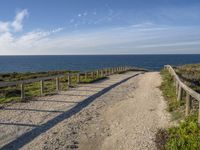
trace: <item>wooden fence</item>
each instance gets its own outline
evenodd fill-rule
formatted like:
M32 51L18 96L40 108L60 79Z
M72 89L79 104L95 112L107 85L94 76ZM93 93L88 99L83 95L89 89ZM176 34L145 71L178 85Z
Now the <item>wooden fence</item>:
M198 123L200 126L200 94L195 91L183 83L178 76L174 70L170 65L165 65L165 69L167 69L173 77L176 88L176 90L177 100L180 101L183 99L183 93L185 92L186 97L185 98L186 102L185 111L185 115L188 116L190 112L191 108L191 106L192 98L197 101L198 101L199 108L198 109Z
M0 82L0 88L3 87L8 87L13 86L20 85L21 95L21 97L22 101L25 97L25 84L33 83L36 82L40 82L40 94L43 95L44 91L44 82L48 80L52 80L55 79L56 81L56 90L59 91L60 89L60 78L65 77L67 77L67 83L68 87L71 85L72 81L72 77L76 78L76 81L78 85L81 81L80 80L80 76L82 75L86 76L83 78L87 79L89 76L93 78L94 79L96 75L96 78L100 78L104 77L117 73L125 71L128 71L133 69L132 67L122 66L119 67L109 68L100 69L102 70L97 70L89 72L83 72L67 74L61 74L52 76L36 78L34 79L23 80L19 81L7 82Z

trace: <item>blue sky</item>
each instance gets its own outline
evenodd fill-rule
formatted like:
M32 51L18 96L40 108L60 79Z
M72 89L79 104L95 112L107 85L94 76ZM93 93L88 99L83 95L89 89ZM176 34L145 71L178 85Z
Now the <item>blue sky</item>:
M0 0L0 55L34 55L47 54L51 55L56 54L150 54L181 53L200 53L200 0L41 0Z

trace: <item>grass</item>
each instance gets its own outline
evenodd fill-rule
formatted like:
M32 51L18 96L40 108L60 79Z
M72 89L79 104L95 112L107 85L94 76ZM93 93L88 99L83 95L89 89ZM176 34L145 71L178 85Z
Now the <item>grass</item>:
M195 114L192 115L184 119L184 121L180 123L180 125L176 127L172 127L168 129L167 128L168 137L164 148L166 149L164 150L199 150L200 146L200 128L197 123L197 115Z
M52 76L54 75L71 73L75 73L76 72L68 71L50 71L48 72L40 72L30 73L32 72L24 73L14 73L0 74L0 82L4 82L17 81L21 80L32 79L40 77ZM22 99L20 99L21 95L20 85L15 85L17 86L6 87L0 88L0 103L17 102L18 102ZM28 98L38 96L40 96L40 82L35 82L33 83L25 84L25 97ZM44 82L44 95L57 93L56 88L56 83L55 79L51 79L53 80L48 80ZM105 77L97 77L96 74L93 78L91 75L86 76L88 77L86 79L84 74L81 74L80 77L80 82L83 84L91 83L107 78ZM67 77L63 77L61 78L60 79L60 90L67 90L68 88L68 81ZM77 82L76 76L72 76L71 79L71 85L69 85L73 87L76 86Z
M167 70L162 70L161 73L163 80L162 84L160 88L162 90L163 94L164 97L167 102L168 106L168 110L172 115L172 120L176 120L180 123L176 126L168 129L160 130L157 135L161 137L162 138L160 138L162 142L158 141L163 144L161 145L163 146L159 147L160 149L169 150L199 150L200 148L200 128L197 123L197 113L192 114L186 118L184 116L184 104L185 100L182 100L181 103L177 102L175 90L175 86L173 84L173 79L172 77ZM179 72L179 77L183 70L180 71L181 66L176 69L177 72ZM191 68L189 68L187 74L189 74L189 70L194 70ZM184 70L186 69L187 71L187 66L184 66ZM194 78L194 76L190 75L191 79ZM181 76L183 81L185 81L184 80L183 76ZM193 81L192 80L189 82L191 83Z
M175 70L178 75L185 83L186 84L190 87L197 92L199 92L200 94L200 64L186 64L188 65L179 66L175 68Z
M168 71L163 69L162 71L161 69L161 73L163 81L160 88L162 90L163 94L164 97L168 104L168 111L171 112L175 111L180 105L180 104L177 100L175 90L176 90L174 85L173 84L173 79L169 72Z

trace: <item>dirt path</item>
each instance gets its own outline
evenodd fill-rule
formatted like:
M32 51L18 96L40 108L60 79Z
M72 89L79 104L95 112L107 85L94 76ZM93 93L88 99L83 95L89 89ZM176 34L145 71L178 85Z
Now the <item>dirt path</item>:
M68 120L70 117L79 112L93 101L98 97L107 92L112 88L123 82L129 78L137 74L139 72L131 72L124 74L118 74L110 76L108 79L101 81L97 83L91 84L78 85L78 87L69 89L69 90L61 92L57 95L48 96L36 98L32 100L27 103L22 103L10 104L6 106L0 108L0 149L19 149L26 145L30 142L44 134L45 135L52 128L64 120ZM67 126L66 130L69 128ZM34 147L31 148L35 149Z
M164 127L168 126L169 115L165 111L166 106L160 91L158 87L161 83L161 78L158 72L152 72L139 75L128 80L120 84L109 91L101 94L98 96L94 97L95 101L90 101L89 105L80 110L72 116L68 117L64 116L58 123L47 130L44 130L41 134L34 136L34 140L28 140L26 144L22 144L19 148L26 150L29 149L37 150L50 149L69 149L92 150L144 150L148 149L152 150L156 150L155 135L158 129ZM104 82L96 84L92 87L88 85L90 91L95 91L102 86L111 85L133 75L133 73L129 73L124 75L116 75ZM86 86L79 90L81 95L82 93L88 87ZM43 117L44 120L48 118L50 117ZM63 101L65 99L59 99L59 101ZM62 103L60 107L64 108Z

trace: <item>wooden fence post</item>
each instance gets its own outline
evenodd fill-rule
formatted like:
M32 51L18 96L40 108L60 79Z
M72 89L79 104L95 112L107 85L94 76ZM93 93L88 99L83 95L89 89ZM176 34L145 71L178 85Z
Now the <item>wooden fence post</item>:
M81 83L80 82L80 74L78 72L77 77L77 84Z
M190 97L189 93L186 93L186 106L185 115L188 116L190 112L191 106L191 95Z
M179 85L178 93L178 97L177 99L179 102L182 98L183 91L181 86Z
M68 87L72 86L71 85L71 76L72 75L68 74Z
M101 77L104 77L104 70L102 68L101 73Z
M23 82L21 85L21 99L22 101L25 97L24 84Z
M42 79L40 82L40 94L43 95L44 91L44 81Z
M57 76L56 81L56 91L58 92L60 90L60 86L59 79Z
M198 124L200 127L200 102L199 100L199 104L198 117Z
M99 70L97 70L96 73L97 78L99 78Z
M94 72L92 70L91 74L93 80L94 78Z

